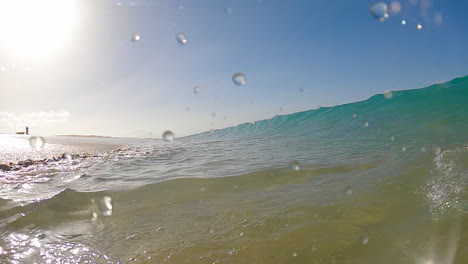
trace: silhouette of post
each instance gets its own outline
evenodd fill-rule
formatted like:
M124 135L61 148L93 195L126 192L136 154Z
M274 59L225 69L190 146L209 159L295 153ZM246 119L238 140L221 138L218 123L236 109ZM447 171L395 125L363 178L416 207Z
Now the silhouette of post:
M27 125L25 129L26 135L29 135L29 128Z

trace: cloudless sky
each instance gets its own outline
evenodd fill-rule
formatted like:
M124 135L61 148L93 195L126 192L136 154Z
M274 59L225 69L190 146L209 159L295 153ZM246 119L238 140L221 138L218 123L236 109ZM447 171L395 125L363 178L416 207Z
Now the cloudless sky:
M468 20L466 13L468 1L400 0L401 12L389 12L389 16L383 23L374 18L369 10L376 1L322 0L195 0L188 1L162 0L135 0L131 1L103 0L77 0L66 15L59 16L46 26L58 35L41 33L45 27L35 29L37 42L30 38L27 44L34 55L15 52L0 43L0 133L13 133L15 122L19 130L29 124L32 134L89 134L136 137L160 137L164 130L171 130L178 136L264 119L283 114L363 100L382 91L419 88L468 74ZM38 8L37 19L29 22L32 29L37 21L66 11ZM243 72L247 78L247 84L239 87L232 82L232 74ZM186 35L187 43L182 46L175 37L180 31ZM67 24L61 21L72 15L73 23ZM55 48L47 50L37 43L45 43ZM132 42L132 34L139 34L142 39ZM194 86L201 87L198 95L193 92ZM15 28L15 22L5 26ZM421 24L423 29L417 30L417 24ZM3 36L2 43L10 41ZM402 19L406 20L406 25L401 24Z

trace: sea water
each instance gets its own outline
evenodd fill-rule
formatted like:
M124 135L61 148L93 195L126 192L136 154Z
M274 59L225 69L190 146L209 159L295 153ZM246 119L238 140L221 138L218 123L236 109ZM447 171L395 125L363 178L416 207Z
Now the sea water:
M114 151L33 165L16 171L0 173L0 263L285 263L468 263L468 76L422 89L387 92L360 102L296 113L168 141L148 139L136 140L121 139L126 146Z

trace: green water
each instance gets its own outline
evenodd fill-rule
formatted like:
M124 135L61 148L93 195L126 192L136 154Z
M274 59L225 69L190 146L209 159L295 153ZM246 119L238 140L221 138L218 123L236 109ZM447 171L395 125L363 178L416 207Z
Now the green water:
M2 175L2 199L0 203L1 261L16 263L179 263L412 263L420 264L451 263L467 263L468 257L468 77L423 89L395 92L388 98L378 95L362 102L294 114L179 139L170 144L151 140L130 146L121 151L84 161L76 160L73 165L57 164ZM292 170L288 164L295 159L301 170ZM112 208L105 203L103 196L112 200Z

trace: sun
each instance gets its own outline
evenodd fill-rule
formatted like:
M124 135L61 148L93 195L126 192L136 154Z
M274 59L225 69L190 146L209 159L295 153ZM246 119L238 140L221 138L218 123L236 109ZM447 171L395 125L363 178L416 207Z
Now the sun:
M74 33L77 25L77 9L75 0L0 0L0 52L10 57L25 59L47 59L63 50L67 48Z

